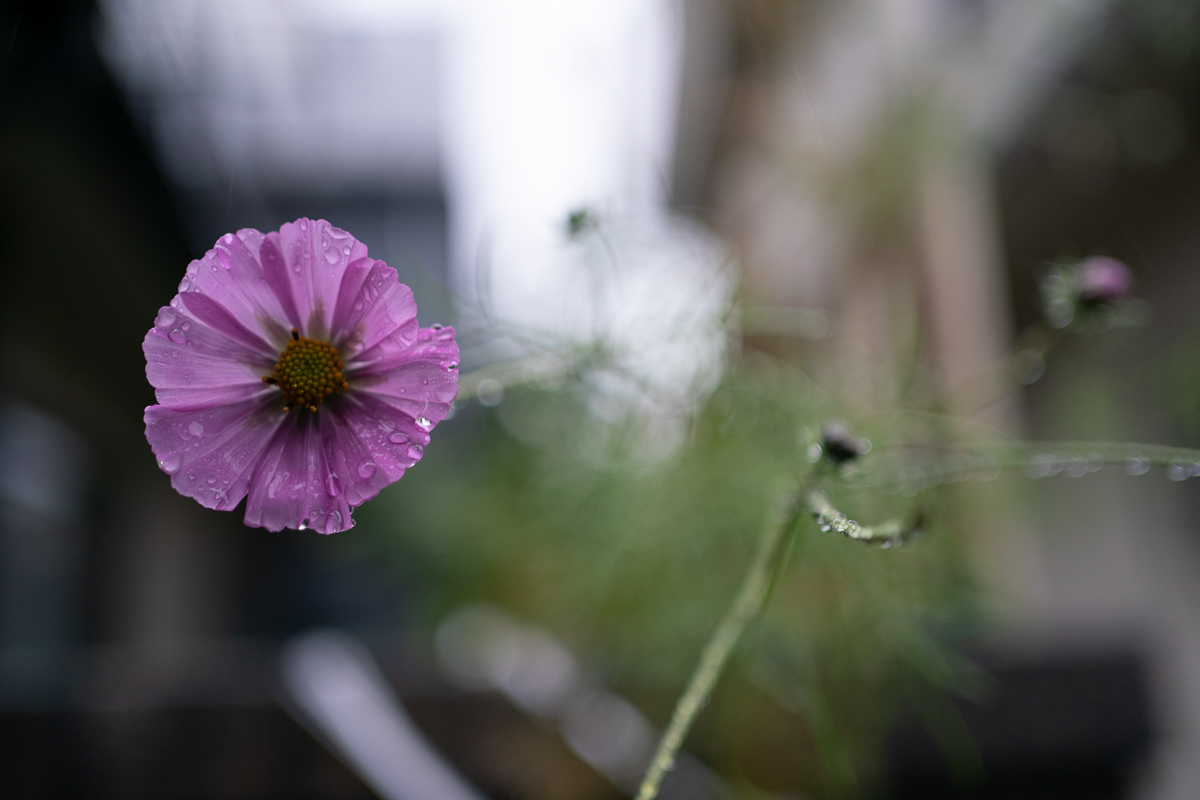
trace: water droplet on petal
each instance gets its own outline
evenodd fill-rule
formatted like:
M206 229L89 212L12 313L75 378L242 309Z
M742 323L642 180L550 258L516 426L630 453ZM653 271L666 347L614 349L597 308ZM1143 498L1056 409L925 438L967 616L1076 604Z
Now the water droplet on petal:
M408 437L404 434L398 431L394 432L388 437L390 442L394 444L404 444L409 441Z
M368 479L374 475L376 470L376 465L369 461L364 461L358 468L358 473L361 478Z
M298 526L298 530L302 531L308 529L309 525L309 519L303 519Z
M1166 472L1167 478L1173 481L1183 481L1189 477L1189 469L1181 464L1172 464L1167 467Z
M168 474L173 474L177 472L181 465L181 458L177 455L171 455L162 460L159 461L159 465L162 470Z
M409 457L413 459L420 459L423 453L423 447L419 445L414 444L409 447L408 452Z
M196 477L194 473L189 473L186 478L190 481L194 481Z
M351 252L351 246L346 244L343 248L343 254L347 256L349 256Z
M210 486L211 485L215 484L217 479L216 476L210 476L207 478L207 482Z
M233 266L232 260L226 251L222 249L216 249L218 260L222 267L227 270L231 269Z
M455 362L450 362L452 363L448 364L448 369L453 370L457 369L459 365Z
M189 424L188 429L191 434L195 436L200 436L204 433L204 428L202 424L196 421L194 421Z
M357 312L362 310L364 306L362 302L363 301L359 301L355 303L354 308Z
M187 342L187 335L180 329L174 329L168 334L168 338L172 341L178 344L183 344Z
M433 426L433 422L427 418L423 416L418 416L415 421L418 426L425 430L430 430Z
M1146 460L1134 458L1126 463L1125 470L1129 475L1134 476L1145 474L1150 468L1150 463Z
M341 485L340 480L336 474L330 474L326 480L326 490L330 496L335 497L341 494Z
M156 327L166 329L173 325L178 318L174 311L167 308L162 308L155 320Z
M181 281L177 290L182 293L187 292L191 290L192 286L191 280L185 276Z
M336 247L330 247L326 249L324 254L327 262L330 266L336 266L341 260L341 254Z
M438 331L442 330L444 326L441 324L436 323L431 325L431 329L434 331Z
M305 218L301 218L299 221L299 225L301 229L306 231L308 227L308 220Z
M330 512L327 522L328 523L327 528L335 530L341 528L342 524L342 516L338 510Z

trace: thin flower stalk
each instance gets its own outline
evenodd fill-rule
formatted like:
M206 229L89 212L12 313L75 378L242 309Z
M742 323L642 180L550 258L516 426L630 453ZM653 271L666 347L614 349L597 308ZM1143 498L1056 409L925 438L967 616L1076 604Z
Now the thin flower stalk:
M849 538L888 547L899 544L920 531L920 523L904 524L898 521L890 521L873 526L865 526L851 519L831 504L821 491L801 489L791 501L792 512L781 522L766 527L738 592L725 616L706 644L688 685L676 705L666 731L661 738L636 796L636 800L654 800L666 775L674 766L678 753L700 710L707 704L728 660L749 624L761 613L779 571L783 567L791 538L788 534L795 531L800 509L800 498L804 498L804 507L817 521L822 530L837 532Z
M1129 475L1142 475L1153 467L1166 467L1168 477L1177 480L1200 475L1200 449L1126 442L1084 441L1038 442L1007 441L946 446L917 446L882 448L873 463L847 475L846 480L859 488L889 492L914 490L913 470L920 473L918 489L929 488L939 483L950 483L973 479L987 480L999 475L1001 471L1023 471L1032 479L1060 475L1079 477L1112 466L1122 466Z
M678 753L686 736L700 711L706 704L728 660L745 630L761 611L774 583L773 577L782 564L789 532L794 530L798 513L792 512L783 520L765 528L753 558L730 608L706 644L688 685L676 705L669 723L637 792L636 800L651 800L656 797L667 773L674 767Z

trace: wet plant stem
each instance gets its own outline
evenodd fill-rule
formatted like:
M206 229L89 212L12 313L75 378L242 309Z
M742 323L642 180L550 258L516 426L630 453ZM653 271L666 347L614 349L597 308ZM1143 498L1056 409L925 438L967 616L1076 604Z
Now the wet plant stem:
M677 756L685 738L700 711L707 703L724 667L746 628L759 614L772 588L777 570L781 566L800 510L797 502L805 493L799 492L791 505L794 510L783 520L766 527L734 601L705 646L688 685L675 706L671 719L637 792L636 800L654 800L667 773L674 767Z

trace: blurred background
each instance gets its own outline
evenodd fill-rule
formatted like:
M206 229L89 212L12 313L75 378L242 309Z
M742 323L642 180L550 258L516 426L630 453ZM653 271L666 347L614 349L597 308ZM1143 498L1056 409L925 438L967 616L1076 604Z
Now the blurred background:
M564 3L547 0L42 0L0 4L0 790L5 797L222 798L603 798L629 795L700 648L732 595L777 488L827 419L845 419L880 449L927 435L1200 444L1200 192L1200 3L1188 0L651 0ZM1200 782L1200 495L1185 471L1065 468L991 480L976 464L912 466L897 497L844 496L859 514L929 512L925 539L892 553L809 531L664 789L664 797L892 797L1191 798ZM467 390L421 463L357 514L358 527L338 536L255 530L173 493L145 443L141 410L154 402L139 344L191 260L232 229L271 230L300 216L326 219L362 240L415 290L421 323L457 326ZM1151 312L1142 326L1070 337L1043 359L1026 334L1041 318L1038 283L1050 265L1096 255L1124 260ZM1032 358L1028 384L976 403L967 388L1016 349Z

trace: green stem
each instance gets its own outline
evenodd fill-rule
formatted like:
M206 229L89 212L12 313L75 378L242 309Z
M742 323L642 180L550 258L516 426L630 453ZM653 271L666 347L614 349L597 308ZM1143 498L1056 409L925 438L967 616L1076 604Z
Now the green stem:
M696 717L708 700L730 656L749 623L759 614L770 591L776 566L788 538L785 534L792 529L799 510L780 523L770 525L765 529L757 550L733 603L706 645L686 690L677 702L669 724L659 743L655 754L639 787L635 800L654 800L665 776L673 767L682 744Z
M889 492L900 491L906 484L908 468L914 466L939 475L938 482L952 482L969 478L995 476L1002 470L1031 470L1030 478L1046 477L1064 472L1077 477L1105 466L1123 464L1135 475L1144 473L1150 466L1163 466L1186 470L1176 480L1200 474L1194 465L1200 464L1200 449L1126 442L1082 441L1038 442L1016 441L965 443L957 446L897 448L874 459L870 468L846 476L847 481L859 488ZM951 471L955 477L946 480L941 474Z
M920 514L915 522L906 524L898 520L892 520L873 526L866 526L848 517L831 503L820 490L814 489L807 496L808 508L816 518L819 527L824 531L834 531L854 540L881 545L885 548L899 545L920 530Z

